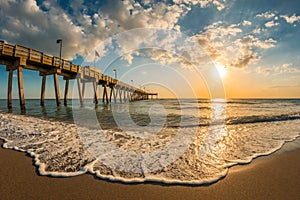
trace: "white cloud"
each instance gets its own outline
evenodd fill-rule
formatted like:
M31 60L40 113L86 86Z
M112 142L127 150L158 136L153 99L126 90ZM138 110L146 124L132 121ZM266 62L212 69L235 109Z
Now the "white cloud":
M69 16L53 5L51 5L47 13L43 11L39 8L34 0L27 0L25 1L16 1L9 4L2 4L0 10L0 14L4 19L1 20L1 26L7 28L0 31L1 36L5 38L8 42L17 43L44 51L53 55L57 55L58 47L55 40L62 37L64 44L63 56L67 58L72 58L77 53L82 53L81 49L77 47L82 41L82 28L74 24ZM18 33L17 35L11 33Z
M259 39L259 38L252 35L249 35L245 36L241 39L236 40L235 43L238 46L245 46L245 45L249 47L256 47L264 49L267 49L275 47L276 41L274 39L270 38L265 40Z
M262 30L261 28L257 28L253 30L253 33L256 34L260 34Z
M296 14L293 14L293 15L289 17L290 16L284 15L280 15L281 18L285 19L286 22L292 24L296 22L300 22L300 16L296 16Z
M228 67L244 68L260 59L262 57L253 48L267 49L275 47L277 41L271 38L263 39L254 36L250 34L242 37L243 31L239 28L237 24L230 25L224 27L223 22L216 22L211 25L205 27L205 31L199 34L194 36L194 40L198 42L208 53L210 55L211 59ZM262 30L258 29L257 32Z
M209 34L212 39L215 39L219 37L230 36L236 36L237 34L242 32L242 29L238 28L238 24L233 24L226 27L222 26L223 22L219 21L205 27L204 30L205 30L205 34Z
M265 27L269 28L274 26L278 26L279 24L279 23L274 21L270 21L265 23Z
M259 27L257 28L255 28L252 32L252 34L255 34L259 36L267 35L268 33L268 29L267 28Z
M55 39L63 38L63 58L72 59L78 54L84 57L93 52L93 49L97 47L97 51L103 56L108 52L107 46L112 46L112 41L108 39L118 33L125 32L115 43L119 48L117 53L124 56L122 58L131 64L134 56L140 53L137 49L146 46L160 47L162 50L145 51L152 58L163 63L179 62L184 67L189 68L190 63L198 63L203 62L204 52L199 50L192 44L190 48L181 44L190 40L191 43L195 42L199 45L209 54L210 58L227 66L242 68L246 67L260 58L259 53L255 52L255 48L268 49L276 46L276 41L271 38L259 38L258 35L253 36L246 33L249 36L243 36L243 27L240 25L252 27L253 22L245 20L239 24L235 24L227 25L226 23L219 21L205 27L201 33L197 34L190 38L185 38L185 42L181 41L180 36L170 34L171 37L159 38L157 33L149 31L137 31L135 35L127 34L126 31L138 28L160 28L170 30L177 30L179 34L181 28L178 23L180 19L187 14L193 5L203 8L211 6L221 11L225 6L225 0L176 0L174 5L170 5L166 3L152 0L144 0L141 5L138 1L120 1L114 0L110 1L99 8L91 8L83 4L84 0L78 0L70 1L70 6L71 12L64 10L54 1L45 1L39 7L35 0L11 0L9 4L5 1L0 1L0 15L3 16L0 21L0 35L6 40L13 43L19 43L48 53L54 55L58 55L58 46ZM255 16L269 19L276 18L275 13L267 12ZM270 27L277 25L276 22L268 20L265 26ZM258 34L268 29L256 28L253 33ZM105 40L107 44L98 45ZM143 4L152 5L143 7ZM92 13L89 9L93 9Z
M260 66L256 68L256 73L263 74L267 76L272 74L287 74L300 73L300 69L295 67L294 68L292 63L286 63L279 66L275 65L272 67L264 67Z
M224 9L225 7L224 2L225 4L225 0L224 1L220 1L214 0L211 2L216 6L219 11Z
M265 68L261 66L257 66L259 67L255 67L257 68L255 69L256 73L265 75L266 76L270 75L271 71L272 73L272 68Z
M256 17L260 17L268 19L272 18L276 16L275 13L269 12L264 12L266 13L257 14Z
M275 47L275 45L277 41L273 40L275 39L270 38L266 40L262 40L256 39L253 41L253 46L255 46L263 49L267 49Z
M286 69L287 68L293 65L292 63L286 63L282 65L282 68Z
M84 0L78 0L70 1L68 10L64 10L57 2L59 1L45 0L39 6L35 0L11 0L7 1L0 1L0 15L3 16L0 20L0 26L3 27L0 31L1 37L11 43L16 44L20 44L35 49L43 51L48 54L57 56L59 48L55 41L59 38L63 40L63 57L67 59L73 59L78 55L85 57L89 60L94 59L91 56L97 46L97 51L103 56L108 52L108 46L113 44L109 38L118 33L137 28L160 28L170 30L176 30L180 33L179 19L187 14L191 9L192 5L202 7L200 8L214 7L218 10L224 9L225 5L225 0L175 0L173 5L164 2L151 0L143 0L140 4L138 1L126 0L125 1L113 0L103 3L102 7L92 6L86 5ZM154 45L167 49L174 49L174 42L175 38L170 37L159 40L157 35L153 35L150 30L150 33L143 33L119 39L116 44L119 45L118 53L131 65L133 56L139 53L136 49L140 48L141 46ZM199 53L194 52L192 56L188 54L176 56L177 50L175 50L175 54L172 52L158 51L152 54L153 57L163 62L180 61L187 64L183 59L190 56L193 59L200 56ZM242 31L235 26L219 29L219 33L211 31L212 36L217 34L233 36ZM104 40L108 43L101 44ZM141 6L146 4L151 6ZM181 46L181 44L175 44L176 45Z
M293 67L293 64L291 63L286 63L281 66L273 66L274 70L275 73L282 74L287 73L291 74L296 73L300 73L300 68Z
M223 10L225 8L225 4L226 0L173 0L174 3L179 4L185 4L198 5L202 8L205 8L210 6L211 5L215 6L219 11Z
M157 3L146 9L140 6L139 2L123 1L111 1L92 14L88 14L87 7L83 5L83 0L78 0L70 2L70 8L74 11L72 15L63 9L54 1L44 1L41 6L48 11L42 10L34 0L15 0L8 3L5 1L0 1L0 15L4 16L0 21L1 27L6 27L0 30L0 35L9 42L20 44L36 49L40 50L53 55L57 55L58 49L57 44L54 42L59 38L63 39L63 57L70 59L75 58L76 54L86 56L102 41L106 40L116 33L135 28L146 28L151 27L181 30L177 23L179 18L187 13L189 7L182 5L175 5L169 6L164 3ZM127 55L126 58L131 58ZM131 14L130 10L133 10Z
M244 26L252 25L252 22L250 21L244 20L242 23L243 27Z

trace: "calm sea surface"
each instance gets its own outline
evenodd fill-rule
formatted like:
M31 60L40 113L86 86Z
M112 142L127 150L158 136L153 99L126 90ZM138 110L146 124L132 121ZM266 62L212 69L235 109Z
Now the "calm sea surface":
M6 141L4 147L28 152L34 158L40 174L56 176L74 176L84 173L91 173L101 178L129 182L155 181L169 183L192 184L200 184L216 181L226 175L229 167L238 164L251 162L252 159L262 155L267 155L279 149L287 142L295 140L300 134L300 99L243 99L225 100L217 99L213 100L195 99L160 99L125 103L114 103L110 105L105 105L101 103L96 107L91 100L87 100L83 108L78 106L78 102L70 100L68 106L56 107L55 100L45 100L45 107L41 107L38 100L26 100L26 113L21 113L18 100L13 100L13 109L9 110L6 107L6 100L0 100L0 137Z

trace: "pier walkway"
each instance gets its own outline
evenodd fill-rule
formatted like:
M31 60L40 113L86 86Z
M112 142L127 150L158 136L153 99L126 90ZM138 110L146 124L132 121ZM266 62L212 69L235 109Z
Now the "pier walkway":
M8 108L12 108L12 89L13 71L17 69L18 89L21 110L25 110L24 88L22 75L23 69L26 69L38 71L40 76L42 77L41 94L41 105L44 106L45 96L46 77L50 75L54 77L54 86L57 106L61 106L61 100L59 88L58 76L62 76L65 81L64 100L64 105L67 105L69 85L69 80L76 79L77 82L80 104L84 106L84 96L86 83L92 83L94 92L94 100L95 104L98 104L98 97L97 86L103 86L102 101L105 103L116 102L118 98L121 102L151 99L155 96L157 97L158 93L153 93L137 88L106 75L102 74L102 71L90 66L84 66L76 65L69 61L53 56L47 55L42 52L22 46L9 44L4 41L0 41L0 65L5 65L8 72L8 81L7 104Z

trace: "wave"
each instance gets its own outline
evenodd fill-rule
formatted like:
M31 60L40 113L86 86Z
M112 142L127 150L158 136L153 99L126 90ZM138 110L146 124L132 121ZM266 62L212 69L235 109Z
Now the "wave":
M282 121L296 120L300 119L300 113L296 113L292 114L287 114L268 116L251 116L241 117L239 118L235 117L227 118L225 122L225 124L230 125L238 124L253 123L273 122Z
M295 113L293 114L274 115L272 116L255 116L235 117L231 117L227 118L223 121L224 120L219 120L211 121L211 119L207 118L201 118L202 124L201 122L197 124L181 124L178 121L176 125L173 125L167 124L166 127L171 128L183 128L202 127L212 126L219 125L237 125L242 124L263 123L267 123L285 121L300 120L300 113Z
M243 101L239 101L235 100L233 101L228 100L230 101L226 101L226 104L243 104L250 105L257 104L261 104L261 102L253 101L254 100L250 101L245 101L247 100Z

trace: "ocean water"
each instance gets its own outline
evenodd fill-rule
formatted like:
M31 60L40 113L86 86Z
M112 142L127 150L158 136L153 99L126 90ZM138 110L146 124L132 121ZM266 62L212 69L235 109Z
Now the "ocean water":
M5 140L4 147L26 152L33 157L38 170L41 175L61 176L74 176L85 173L93 174L100 178L128 182L136 182L153 181L171 184L201 184L215 182L225 176L231 166L251 162L254 158L264 155L268 155L280 149L285 143L293 141L300 135L300 99L230 99L226 100L218 99L211 100L199 99L159 99L143 101L94 105L92 100L87 100L84 107L79 107L77 101L69 101L70 106L64 106L56 107L55 100L46 100L45 107L39 106L39 100L26 100L26 112L20 112L17 99L13 103L14 107L10 111L6 107L6 100L0 100L0 138ZM297 149L300 143L295 143Z

